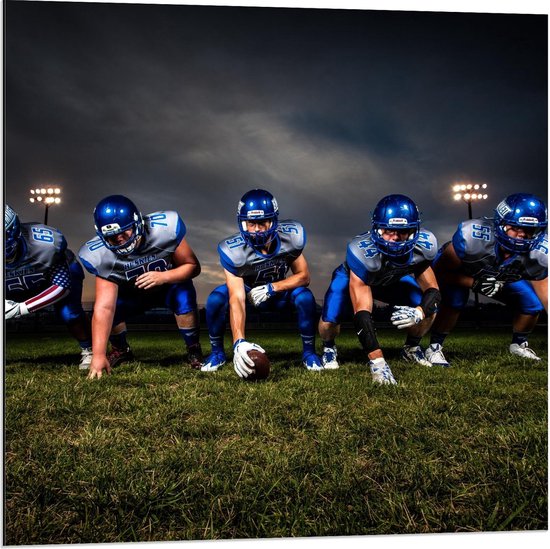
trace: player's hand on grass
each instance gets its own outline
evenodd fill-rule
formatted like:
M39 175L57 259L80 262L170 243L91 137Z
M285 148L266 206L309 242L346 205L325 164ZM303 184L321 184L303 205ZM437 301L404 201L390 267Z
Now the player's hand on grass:
M87 377L91 380L96 378L98 379L102 377L104 370L107 374L111 374L111 367L107 358L104 354L102 357L97 356L94 354L90 365L89 372Z
M253 288L248 294L248 298L251 303L256 307L262 303L268 300L275 292L271 283L264 285Z
M394 311L391 316L391 323L399 329L403 329L411 327L421 322L424 318L424 314L422 310L423 309L406 306L394 306Z
M239 339L234 344L234 353L233 362L234 368L238 376L242 378L246 378L254 372L254 362L248 355L248 351L253 349L265 353L265 350L257 344L248 342L243 339Z
M161 271L150 271L145 273L144 273L137 277L135 283L136 287L147 290L157 286L163 285L164 281L165 273Z
M5 300L5 320L13 319L14 318L18 318L29 313L27 305L23 302L21 303L6 299Z

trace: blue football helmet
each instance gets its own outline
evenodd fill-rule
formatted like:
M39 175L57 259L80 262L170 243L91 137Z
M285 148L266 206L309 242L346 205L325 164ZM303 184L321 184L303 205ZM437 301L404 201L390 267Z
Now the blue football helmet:
M7 204L5 206L5 258L8 263L13 262L17 254L21 239L21 226L19 218L15 211Z
M124 196L120 195L112 195L102 199L93 211L96 232L108 249L119 255L127 255L133 252L139 242L140 237L143 235L144 229L143 218L140 212L132 201ZM110 238L130 229L132 233L128 240L120 244L115 244L110 242Z
M502 248L513 253L527 253L535 248L544 237L548 223L546 206L543 201L532 194L524 193L517 193L509 196L499 203L495 211L494 225L495 229L495 239ZM521 227L529 232L530 237L522 238L515 238L507 235L507 230L511 227Z
M372 220L372 239L378 250L382 253L391 257L401 257L411 253L415 246L419 236L420 224L420 215L417 206L411 199L403 195L396 194L389 195L380 200L373 211ZM406 240L393 242L385 240L382 235L384 229L403 231L401 230L408 230L409 234Z
M277 202L273 195L267 191L260 189L254 189L246 193L241 199L238 205L238 223L240 232L246 243L258 252L268 247L274 239L278 238L277 232L279 211ZM249 232L247 229L247 221L252 221L267 220L272 222L267 230L259 232Z

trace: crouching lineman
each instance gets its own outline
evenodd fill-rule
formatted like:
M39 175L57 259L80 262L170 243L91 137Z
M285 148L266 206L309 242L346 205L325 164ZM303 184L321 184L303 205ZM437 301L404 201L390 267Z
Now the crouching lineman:
M535 326L540 312L547 309L548 299L548 239L545 233L547 225L547 211L544 202L532 194L518 193L507 197L496 207L494 220L484 218L462 221L451 241L443 246L434 263L434 270L442 292L441 309L432 328L430 344L425 356L431 363L445 366L449 365L442 351L444 340L454 327L462 310L466 305L471 290L504 303L514 311L512 340L509 352L522 358L536 361L541 360L528 345L528 336Z
M238 205L238 224L240 232L222 240L217 247L227 282L213 290L207 299L206 314L212 351L203 367L202 371L214 371L224 364L226 359L223 341L227 312L230 307L230 323L233 337L234 367L240 378L246 378L252 371L253 363L246 352L253 348L263 351L261 346L245 341L246 299L260 310L279 310L295 308L298 316L298 323L303 346L302 363L309 370L322 370L320 359L315 353L316 307L314 296L308 288L310 276L307 262L302 252L306 242L305 230L299 222L288 220L278 222L279 211L276 199L267 190L255 189L244 194ZM289 268L293 274L285 278Z
M89 272L96 276L96 296L92 318L93 358L90 368L89 378L100 377L105 369L110 374L111 368L124 361L132 360L133 355L126 339L126 318L138 314L155 307L168 307L174 313L179 331L187 347L188 361L192 368L199 369L202 363L195 289L191 280L200 273L200 263L185 238L186 228L176 211L160 211L143 216L131 200L121 195L113 195L105 198L98 203L93 213L97 236L82 246L79 255L83 264ZM111 352L107 354L108 340L111 344Z
M401 354L406 360L430 366L419 343L431 326L440 300L440 295L435 276L430 265L437 252L437 241L433 234L420 226L420 218L417 206L410 198L397 194L385 196L376 206L372 216L372 230L356 236L348 245L346 261L333 272L331 283L326 293L319 328L323 344L322 362L325 369L339 368L335 341L343 318L353 312L353 321L362 347L367 354L373 381L382 384L397 384L379 345L372 317L374 299L396 306L391 317L392 323L399 329L407 329L407 337Z
M82 288L84 273L73 252L67 248L67 243L62 233L55 228L38 223L20 223L19 217L10 206L5 205L5 320L17 318L53 305L56 315L64 322L72 336L78 341L81 349L80 369L88 369L92 359L92 346L89 323L81 305Z

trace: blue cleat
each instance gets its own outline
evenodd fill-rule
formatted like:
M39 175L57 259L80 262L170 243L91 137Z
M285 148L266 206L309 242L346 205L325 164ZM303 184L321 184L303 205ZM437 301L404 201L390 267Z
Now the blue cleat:
M308 370L313 371L320 371L324 369L319 356L312 352L304 353L302 357L303 364Z
M200 369L201 371L206 372L212 372L216 371L224 365L226 361L225 353L223 351L219 352L214 352L209 355L204 364Z

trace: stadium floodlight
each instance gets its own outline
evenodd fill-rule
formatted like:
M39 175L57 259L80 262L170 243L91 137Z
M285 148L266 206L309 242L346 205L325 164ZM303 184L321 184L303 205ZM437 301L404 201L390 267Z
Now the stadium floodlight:
M459 182L452 185L453 199L456 201L462 200L467 204L468 210L468 218L473 219L472 208L472 201L486 200L489 194L477 192L470 192L473 190L487 189L487 183L480 184L476 183L463 183Z
M50 206L54 204L61 204L61 190L59 187L49 186L47 187L31 189L30 192L29 202L34 203L42 204L45 206L44 223L46 226L48 222L48 214Z

